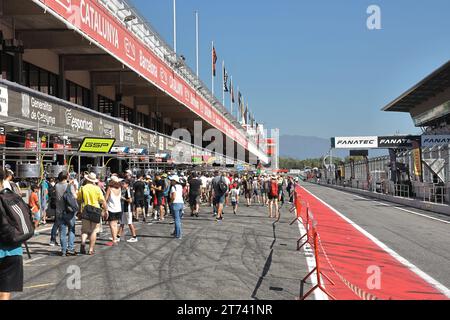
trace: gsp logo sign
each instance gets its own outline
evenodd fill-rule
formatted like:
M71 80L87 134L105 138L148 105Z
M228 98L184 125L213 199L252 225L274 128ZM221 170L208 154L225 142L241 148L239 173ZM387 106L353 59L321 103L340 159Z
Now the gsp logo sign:
M115 139L95 138L85 138L81 144L79 149L78 152L95 153L109 153L113 146L115 142Z

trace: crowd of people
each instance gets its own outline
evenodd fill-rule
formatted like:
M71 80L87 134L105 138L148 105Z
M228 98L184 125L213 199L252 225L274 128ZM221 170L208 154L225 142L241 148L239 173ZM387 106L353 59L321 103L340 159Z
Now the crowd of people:
M240 200L244 196L246 206L267 206L269 218L280 220L280 208L286 202L285 195L292 202L294 185L299 179L275 175L258 175L250 173L241 174L216 171L214 173L193 171L187 172L156 172L150 175L134 174L130 169L121 174L112 174L106 179L101 180L92 172L85 172L80 179L74 173L61 172L57 179L44 179L31 185L28 203L34 227L34 236L39 236L40 228L47 223L49 216L55 216L48 244L53 247L60 246L60 256L94 255L97 238L104 226L109 226L111 236L107 246L118 246L121 241L132 243L139 242L135 224L151 224L164 221L169 218L174 227L171 235L178 240L182 239L182 220L186 209L190 207L190 216L195 218L199 217L201 205L207 208L218 223L224 220L224 207L230 207L234 215L238 215ZM8 292L21 291L23 283L22 246L12 247L0 243L0 299L9 298ZM14 174L9 168L0 172L0 189L8 189L17 194L21 194L20 188L14 181ZM81 241L79 249L75 248L76 231L75 229L77 220L81 221ZM129 232L128 240L126 236L127 228Z

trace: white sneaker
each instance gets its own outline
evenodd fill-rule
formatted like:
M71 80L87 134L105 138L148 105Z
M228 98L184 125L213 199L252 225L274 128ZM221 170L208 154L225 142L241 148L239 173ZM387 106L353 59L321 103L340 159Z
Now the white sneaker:
M129 243L134 243L138 242L137 236L136 238L132 238L126 241Z

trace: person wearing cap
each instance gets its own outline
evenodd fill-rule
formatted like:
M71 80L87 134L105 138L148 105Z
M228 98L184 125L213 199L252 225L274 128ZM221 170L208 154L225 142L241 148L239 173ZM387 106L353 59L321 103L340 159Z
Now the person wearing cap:
M21 191L20 189L15 182L13 182L14 177L14 173L13 171L8 169L8 170L5 171L5 178L3 181L3 185L4 189L8 189L21 196Z
M104 219L106 216L106 204L105 199L101 190L96 184L98 180L95 173L89 173L85 178L85 185L80 188L78 194L78 200L81 204L81 213L86 206L91 206L103 210L102 215ZM95 245L97 238L97 234L100 229L100 223L96 223L86 219L82 217L81 242L80 250L80 254L86 254L86 250L85 248L86 242L89 236L89 249L88 254L92 256L95 252Z
M181 218L184 207L183 193L183 189L180 183L180 178L177 176L172 176L168 179L171 181L170 196L170 203L171 211L173 215L175 223L174 222L175 228L173 235L178 239L182 239L182 229Z

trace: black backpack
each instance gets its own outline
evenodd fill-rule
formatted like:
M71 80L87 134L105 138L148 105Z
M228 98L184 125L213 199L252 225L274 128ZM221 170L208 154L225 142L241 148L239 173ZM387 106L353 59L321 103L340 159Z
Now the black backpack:
M219 181L218 184L219 189L221 193L221 194L225 194L228 190L228 186L225 181L225 178L222 176L221 176Z
M50 209L56 209L56 203L57 199L56 194L56 188L49 183L48 186L48 187L49 205Z
M8 189L3 189L0 193L0 243L13 247L18 246L30 239L34 234L34 225L32 221L32 215L29 207L20 196Z
M72 185L68 184L68 185L64 194L63 193L63 198L65 210L65 214L64 214L67 219L70 220L76 215L80 208L76 198L74 196L71 190Z

